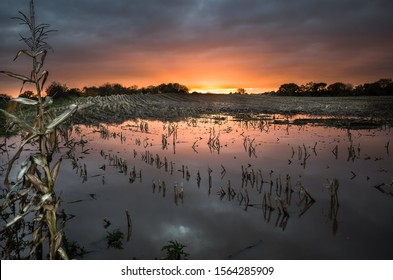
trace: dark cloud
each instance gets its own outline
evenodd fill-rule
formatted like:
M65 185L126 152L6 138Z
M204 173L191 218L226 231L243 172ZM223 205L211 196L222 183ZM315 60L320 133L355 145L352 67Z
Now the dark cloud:
M207 66L228 65L260 77L275 77L276 81L281 74L281 80L289 79L300 82L304 79L339 79L338 75L355 82L393 74L393 63L391 53L393 46L393 5L393 1L337 0L322 1L300 0L295 1L273 0L209 0L189 1L175 0L163 1L153 0L149 1L141 0L132 1L120 0L107 1L99 0L73 1L59 0L36 0L36 7L39 21L48 23L59 31L48 39L56 51L48 65L59 75L54 78L66 77L69 84L80 75L88 77L90 72L101 77L113 77L126 74L130 79L143 76L154 84L160 72L155 68L164 65L169 69L182 67L180 62L201 64L192 60L197 58ZM0 4L0 66L9 65L9 57L23 45L18 40L18 35L23 29L9 17L18 15L17 10L28 12L28 1L2 0ZM0 92L5 88L6 80L0 77ZM55 69L56 65L61 65L60 69Z

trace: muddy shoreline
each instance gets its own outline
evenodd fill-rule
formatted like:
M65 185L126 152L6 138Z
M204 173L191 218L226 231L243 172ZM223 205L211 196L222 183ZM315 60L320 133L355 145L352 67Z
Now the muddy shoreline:
M163 94L159 95L116 95L112 96L79 98L74 100L81 108L74 117L74 124L86 124L97 125L101 123L119 124L129 119L156 119L174 121L190 117L200 117L204 115L230 115L242 120L260 118L264 115L278 114L290 117L298 115L304 116L285 121L297 124L311 123L338 126L346 126L373 127L393 124L393 97L386 96L370 97L289 97L254 95L210 95L194 94L190 95L174 94ZM61 112L66 105L56 107L55 111Z

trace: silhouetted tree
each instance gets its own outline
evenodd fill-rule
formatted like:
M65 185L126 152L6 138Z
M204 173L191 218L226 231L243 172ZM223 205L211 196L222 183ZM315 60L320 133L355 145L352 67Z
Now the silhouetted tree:
M330 84L327 88L327 90L329 94L338 95L350 95L353 89L353 85L351 84L347 84L340 82L336 82L332 84Z
M379 83L380 88L383 89L389 88L393 84L392 79L388 78L390 79L383 78L385 79L381 79L376 82L378 85Z
M88 87L84 86L82 92L83 96L87 96L87 97L92 96L96 96L100 95L98 93L98 88L94 86L90 87Z
M46 90L46 94L54 99L68 98L68 86L67 88L66 84L61 84L58 82L55 81L51 83Z
M292 95L297 94L300 88L297 84L293 83L285 83L287 84L282 84L279 89L277 93L280 95Z
M358 96L365 95L365 89L363 84L359 84L361 85L357 85L352 91L354 95L360 95Z
M111 85L112 87L112 94L126 94L128 93L128 89L127 88L122 86L121 84L117 83Z
M129 87L127 93L128 94L134 94L139 93L138 88L138 86L137 85L133 85Z
M364 86L364 90L365 94L371 96L375 95L379 95L381 91L380 85L376 82L372 83L366 83L362 86Z
M27 90L25 91L18 96L24 98L34 99L36 98L34 92L30 90Z
M67 96L70 97L81 97L82 95L82 93L80 89L76 88L72 88L67 91Z
M381 79L377 81L372 83L364 83L366 84L356 86L354 90L353 89L354 94L358 95L377 96L389 95L393 95L393 84L392 79Z
M155 92L158 93L174 93L187 94L189 93L189 89L184 85L182 85L178 83L172 83L164 84L164 83L157 86L158 91Z
M300 86L300 90L299 91L306 94L317 94L323 93L327 90L326 89L327 84L323 82L313 83L315 82L309 82L304 85Z
M161 93L159 89L160 88L152 85L151 85L146 88L145 89L145 93L152 94L156 94Z
M101 96L112 95L116 94L114 89L112 85L110 83L106 83L102 85L98 88L98 94Z
M382 95L392 95L393 93L393 84L392 79L381 79L375 82L378 85L379 89L379 94Z
M326 90L327 83L321 82L317 83L315 83L314 86L314 93L324 93Z

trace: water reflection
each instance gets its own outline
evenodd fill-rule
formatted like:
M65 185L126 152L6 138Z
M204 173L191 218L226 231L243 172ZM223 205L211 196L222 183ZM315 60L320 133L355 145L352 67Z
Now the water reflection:
M82 244L88 259L152 259L161 257L161 248L170 240L176 240L186 245L192 259L240 258L263 259L299 259L392 258L393 254L387 245L393 232L391 212L393 208L392 159L389 153L389 145L392 134L389 128L350 130L311 124L299 125L282 116L260 116L247 121L220 116L207 116L180 122L167 122L142 120L128 121L119 126L103 125L96 127L77 126L70 130L67 143L61 150L67 162L58 178L65 212L76 216L67 223L66 235ZM122 241L121 250L106 245Z

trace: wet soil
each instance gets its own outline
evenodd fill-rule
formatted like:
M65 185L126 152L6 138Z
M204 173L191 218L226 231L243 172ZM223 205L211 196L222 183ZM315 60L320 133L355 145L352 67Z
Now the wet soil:
M174 121L190 117L198 117L202 115L231 115L243 119L261 118L265 114L279 114L291 117L298 115L304 115L299 118L291 118L291 123L300 124L312 123L337 126L368 127L374 127L393 123L393 97L380 96L376 97L286 97L263 95L211 95L193 94L189 95L177 94L162 94L158 95L120 95L100 97L77 98L76 102L81 108L73 119L77 123L91 124L106 123L121 123L126 120L138 118L168 120ZM56 110L63 110L62 106ZM283 122L278 120L274 121Z

